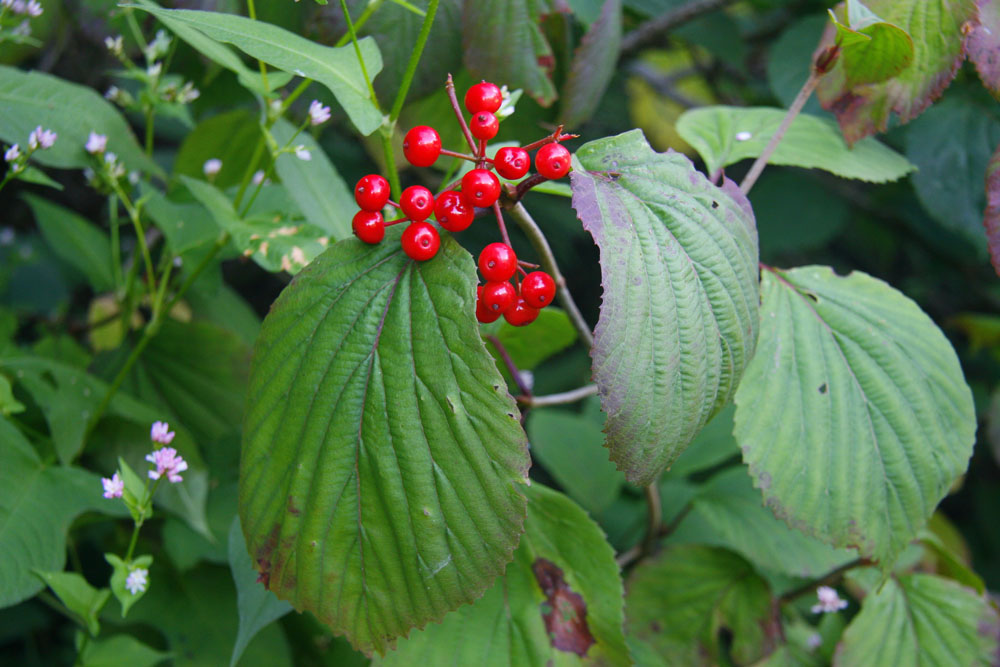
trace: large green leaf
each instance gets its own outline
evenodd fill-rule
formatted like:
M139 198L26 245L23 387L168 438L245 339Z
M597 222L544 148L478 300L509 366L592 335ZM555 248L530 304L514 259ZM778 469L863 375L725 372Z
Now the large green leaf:
M882 282L858 271L842 278L828 268L813 266L784 271L768 270L763 273L762 326L757 352L736 395L735 434L756 485L773 511L794 526L836 546L856 547L862 556L875 558L885 569L918 532L957 477L965 471L973 446L976 424L971 394L951 345L936 326L912 301Z
M797 577L818 577L838 566L857 558L857 554L845 549L835 549L824 543L789 527L764 506L760 492L754 489L745 468L737 465L719 473L699 489L691 504L691 511L670 537L672 543L698 543L722 546L738 552L758 567Z
M632 572L627 582L626 604L628 611L626 629L631 639L646 645L660 659L658 664L685 667L696 665L730 664L720 659L718 635L722 628L727 628L732 634L731 656L736 664L749 664L768 654L780 638L781 628L767 583L739 556L723 549L692 545L671 547L658 556L641 562Z
M897 75L912 63L914 55L913 41L905 31L890 23L883 21L858 0L846 0L846 8L841 8L843 13L830 12L837 31L837 43L840 47L840 57L849 86L879 83Z
M603 0L599 18L591 24L575 53L563 91L560 107L560 122L568 127L573 127L589 119L596 110L614 74L619 55L622 33L622 9L621 0Z
M191 26L215 41L232 44L249 55L286 72L313 79L327 87L334 95L358 130L365 135L370 134L382 124L382 115L370 98L367 86L353 46L335 48L320 45L275 25L231 14L193 10L169 10L144 6L135 6L157 16ZM359 43L368 76L373 79L382 68L382 57L374 40L365 37Z
M38 151L31 158L43 165L62 168L83 168L93 164L95 158L87 153L84 147L91 131L108 136L107 148L118 156L129 170L141 170L156 174L161 173L160 168L143 153L126 121L110 103L92 89L37 71L26 72L0 64L0 139L10 144L19 143L24 149L31 131L40 125L57 133L58 137L52 148Z
M849 148L832 121L801 113L793 122L769 160L770 164L822 169L842 177L880 183L897 180L916 169L904 157L872 138L858 142L853 148ZM777 108L713 106L686 111L677 122L677 131L702 157L710 174L739 161L760 156L785 116L785 111Z
M59 571L45 571L34 569L33 573L46 584L73 615L75 619L86 627L91 636L97 637L100 631L98 616L111 595L111 590L107 588L97 589L90 585L80 573Z
M984 86L996 97L1000 98L1000 0L982 0L978 2L979 8L979 23L969 36L966 45L969 60L974 63Z
M848 626L836 651L833 664L842 666L891 664L900 665L982 665L995 664L1000 622L988 599L953 581L933 575L915 573L892 578L866 595L860 612Z
M384 653L399 636L481 596L510 559L522 528L526 502L520 491L529 463L515 404L480 337L473 313L475 276L472 258L447 235L436 258L418 265L401 251L399 227L389 229L381 245L366 245L354 239L340 242L311 263L277 299L263 325L251 370L240 482L240 516L254 564L278 596L312 612L363 651Z
M174 161L173 172L175 176L181 175L204 180L204 163L211 159L219 159L222 163L221 169L213 178L212 182L218 187L223 189L240 184L258 142L264 139L259 121L255 115L245 110L236 110L213 115L200 122L183 140ZM270 155L266 153L260 164L261 170L270 167Z
M848 145L868 136L887 129L891 113L895 112L904 124L921 114L949 85L964 57L964 25L975 26L977 15L976 0L869 0L867 7L883 20L906 32L912 39L914 47L913 63L897 76L881 83L852 86L842 60L820 79L817 94L823 107L835 112ZM822 48L833 43L836 30L831 25L820 44Z
M599 528L569 498L535 483L527 491L529 502L524 537L505 573L481 599L446 616L442 622L414 633L376 664L401 666L450 664L507 667L583 664L630 665L622 629L624 606L621 582L613 552Z
M0 541L0 551L4 556L0 561L0 608L13 605L32 596L45 586L32 572L33 568L44 571L60 571L65 563L67 531L73 520L84 511L93 510L120 516L126 513L122 502L104 499L99 476L79 468L54 466L43 463L29 443L9 421L0 416Z
M729 401L754 350L758 324L758 254L756 230L749 204L729 180L721 188L713 185L680 153L657 154L649 147L639 130L592 142L578 149L572 174L573 206L600 248L604 294L592 352L594 374L608 419L606 429L612 459L633 483L648 484L675 460L712 416Z
M463 17L463 44L465 63L476 79L483 78L513 89L521 88L543 106L549 106L558 96L549 75L555 64L553 51L540 28L541 17L548 9L546 0L479 0L465 3Z
M55 253L62 259L80 271L87 279L95 291L107 291L114 288L113 265L110 242L106 234L91 222L71 211L40 197L25 195L25 199L31 208L38 226Z

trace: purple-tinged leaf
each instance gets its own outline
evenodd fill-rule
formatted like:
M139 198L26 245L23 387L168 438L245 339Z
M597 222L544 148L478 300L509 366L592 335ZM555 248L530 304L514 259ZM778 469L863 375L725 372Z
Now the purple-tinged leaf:
M986 231L989 252L994 269L1000 276L1000 145L988 163L986 174L986 185L987 207L985 211L983 223Z
M973 28L968 36L967 45L968 58L974 63L984 85L994 96L1000 98L1000 0L979 0L979 25Z
M588 120L595 111L614 73L619 54L622 32L622 9L621 0L605 0L599 17L584 36L576 52L561 99L560 122L569 128Z
M848 144L887 129L891 112L895 112L903 124L920 115L950 85L964 57L964 38L978 22L975 0L871 0L867 7L885 21L906 31L914 42L914 56L912 64L893 79L880 83L851 86L843 62L839 62L820 82L816 92L823 107L835 113ZM836 30L831 24L821 41L819 50L833 44ZM843 11L838 4L838 13Z
M639 130L585 144L577 153L572 174L573 207L600 249L604 294L592 352L594 379L600 389L602 407L608 416L605 432L612 459L633 483L647 485L675 460L712 416L730 400L755 347L758 325L758 248L755 222L747 200L729 180L721 188L712 184L680 153L655 154Z

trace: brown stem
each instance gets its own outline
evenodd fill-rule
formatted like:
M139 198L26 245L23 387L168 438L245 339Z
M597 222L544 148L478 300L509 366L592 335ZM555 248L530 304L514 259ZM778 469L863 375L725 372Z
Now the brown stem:
M659 34L667 32L702 15L725 7L735 2L735 0L693 0L693 1L662 14L641 24L622 38L621 49L622 54L633 52L653 41Z
M524 384L523 379L519 370L503 344L495 335L490 334L485 337L497 351L515 382L521 395L526 396L530 399L531 395L531 389Z
M544 145L549 143L565 141L576 138L580 135L572 134L563 134L562 132L564 125L559 125L553 133L541 139L522 147L526 151L530 152Z
M536 186L548 180L546 177L536 173L518 183L511 197L515 203L516 202L520 201L526 193Z
M499 202L495 202L492 206L503 241L508 247L512 247L499 204Z
M469 129L456 96L454 82L450 72L447 77L446 86L447 93L454 113L458 121L471 150L474 154L477 150L477 145Z
M794 600L804 595L814 592L818 587L837 583L843 575L848 571L855 568L871 565L873 562L865 558L858 558L836 568L825 574L781 595L778 600L780 604L785 604Z
M442 155L463 159L469 161L476 162L477 158L473 156L442 148L439 153Z
M641 551L641 556L647 556L653 553L655 550L661 527L662 515L662 510L657 478L650 484L646 486L644 490L647 506L647 528Z

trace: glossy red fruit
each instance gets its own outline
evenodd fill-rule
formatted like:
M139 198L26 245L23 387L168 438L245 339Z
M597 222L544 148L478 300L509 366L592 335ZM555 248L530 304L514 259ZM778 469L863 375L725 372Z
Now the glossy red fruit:
M495 169L500 176L510 180L516 180L522 178L528 171L530 167L530 157L527 151L519 147L503 147L497 151L493 161Z
M493 83L483 81L470 87L465 96L465 105L467 109L471 114L475 114L481 111L486 111L494 113L499 109L503 102L501 89Z
M430 224L426 222L413 222L407 227L402 236L402 247L405 253L414 260L423 261L431 259L437 252L440 246L440 238L436 229Z
M478 321L482 323L490 323L496 321L501 315L501 313L490 311L482 301L483 285L478 286L476 309L476 316Z
M479 269L484 278L489 282L501 282L508 281L515 273L517 266L517 258L512 248L501 242L495 242L488 245L481 251L478 262Z
M355 214L352 221L352 228L355 235L361 240L366 243L375 244L379 243L384 238L385 232L384 221L382 213L362 210Z
M435 203L434 211L436 219L443 228L452 232L461 232L468 228L473 221L475 212L472 204L458 191L450 190L438 196Z
M368 174L358 181L354 191L356 201L360 208L366 211L380 212L387 202L390 196L390 187L388 181L383 177L377 174Z
M525 301L530 306L537 309L547 306L551 303L555 295L556 287L554 280L550 275L542 271L535 271L528 274L521 283L520 295Z
M489 207L498 200L501 189L499 180L495 174L484 169L472 169L462 179L462 191L466 197L474 206L483 207Z
M433 211L435 203L433 195L430 190L423 186L415 185L407 188L403 191L400 197L400 207L405 215L413 221L421 221L426 220Z
M473 136L481 140L489 140L495 137L499 129L499 122L495 115L488 111L481 111L472 115L469 124L469 128Z
M518 298L514 305L504 312L503 316L507 322L513 326L524 326L534 321L538 316L539 310L528 305L523 298Z
M441 147L441 139L437 132L429 126L416 126L407 132L404 138L403 148L406 159L414 166L425 167L432 165L440 155Z
M561 178L569 172L571 164L570 152L563 145L556 143L548 143L539 148L535 156L535 167L537 172L548 179L556 179Z
M481 300L482 300L486 309L499 315L503 313L514 304L517 299L517 294L513 285L507 281L502 282L487 282L483 289Z

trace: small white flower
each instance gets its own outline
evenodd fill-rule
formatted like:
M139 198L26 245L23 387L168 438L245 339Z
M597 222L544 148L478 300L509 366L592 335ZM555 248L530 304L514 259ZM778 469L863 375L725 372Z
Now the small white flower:
M0 228L0 247L12 246L16 239L16 234L13 228L9 227Z
M220 172L223 164L221 160L216 158L213 158L206 161L203 166L203 171L206 177L212 178Z
M252 181L253 185L259 187L264 183L266 174L264 170L258 170L253 174Z
M182 267L183 263L183 261L182 257L178 256L177 256L173 259L173 263L174 267L178 268Z
M131 594L135 595L146 590L148 583L148 570L143 568L137 568L130 572L126 580L125 586Z
M37 17L42 15L44 10L43 9L37 0L29 0L26 5L25 13L32 17Z
M814 651L819 648L822 644L822 636L818 633L812 633L806 640L806 646L810 651Z
M148 45L145 51L146 58L150 61L154 61L158 58L168 53L172 39L162 30L158 30L153 40Z
M20 149L18 144L13 144L4 154L4 160L9 163L14 161L18 159L21 155Z
M317 100L313 100L310 105L309 110L310 123L314 126L319 125L327 121L331 118L331 110L329 106L324 106Z
M299 145L295 147L294 151L297 158L303 161L311 161L311 152L303 145Z
M105 99L112 101L116 99L120 93L119 87L112 85L107 90L104 95Z
M161 74L162 70L162 62L155 62L147 68L147 73L148 77L152 78L156 78Z
M13 0L10 6L15 14L25 14L27 11L27 3L23 0Z
M13 0L0 0L0 7L8 8L12 8L13 4Z
M88 184L93 187L97 185L97 180L95 171L91 167L86 167L83 171L83 175Z
M38 125L29 136L29 148L33 151L39 149L47 149L53 147L58 135L54 131L44 129Z
M152 424L150 435L152 441L163 444L170 444L175 436L175 432L169 430L169 424L166 422L157 421Z
M31 27L29 21L26 19L21 22L12 32L13 35L23 37L27 37L31 35Z
M191 103L200 97L200 91L194 87L192 82L186 82L177 94L177 101L183 104Z
M104 43L109 52L115 55L120 55L123 53L124 45L122 36L119 35L115 37L105 37Z
M819 602L811 608L812 613L831 613L836 612L847 607L847 601L840 598L836 590L827 586L820 586L817 590L817 595Z
M108 151L105 156L105 161L108 165L112 165L112 166L116 163L117 159L117 155L115 153Z
M106 149L107 145L107 136L91 131L85 146L86 151L95 155L103 153Z
M131 185L136 185L139 183L141 176L138 171L133 171L128 174L128 179Z
M753 136L751 132L745 131L740 131L735 136L736 141L743 142L750 140Z
M124 488L124 483L116 470L112 478L102 478L103 491L103 497L109 499L118 498L122 497Z
M273 114L277 114L281 112L283 107L283 102L279 99L273 99L269 104L270 109Z

